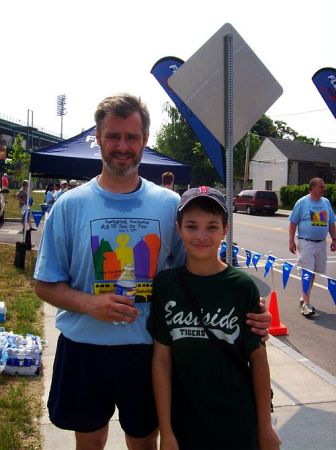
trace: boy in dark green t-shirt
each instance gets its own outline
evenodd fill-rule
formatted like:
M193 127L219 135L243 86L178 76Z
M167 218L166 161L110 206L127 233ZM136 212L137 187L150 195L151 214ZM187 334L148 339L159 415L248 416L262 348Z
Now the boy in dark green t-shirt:
M185 267L166 270L158 274L154 280L152 305L149 328L154 337L153 382L159 420L162 450L279 450L280 439L272 427L270 409L271 395L269 370L265 347L258 336L252 333L244 319L247 312L257 312L259 308L259 293L254 283L245 273L220 261L217 256L218 248L227 231L227 212L223 195L214 189L204 186L188 190L182 195L178 211L177 226L187 253L187 262Z

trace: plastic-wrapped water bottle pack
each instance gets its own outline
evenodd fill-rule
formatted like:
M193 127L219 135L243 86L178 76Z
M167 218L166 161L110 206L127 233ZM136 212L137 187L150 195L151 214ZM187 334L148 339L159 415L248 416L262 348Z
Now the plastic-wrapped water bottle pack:
M7 311L5 303L6 302L0 301L0 322L4 322L6 319L6 313Z
M42 360L42 346L40 337L27 333L26 336L19 335L12 332L7 332L2 328L0 328L0 371L12 375L37 375L40 373Z

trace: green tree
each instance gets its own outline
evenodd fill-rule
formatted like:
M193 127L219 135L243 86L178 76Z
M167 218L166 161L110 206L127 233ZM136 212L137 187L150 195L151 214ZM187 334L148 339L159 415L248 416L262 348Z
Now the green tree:
M262 138L255 132L251 132L249 138L249 144L247 140L247 135L244 136L234 148L233 161L233 170L235 178L244 178L245 163L247 147L249 145L249 161L252 159L259 148L262 142Z
M180 161L191 165L192 169L192 185L198 185L206 184L209 185L214 185L216 181L220 180L218 175L197 137L187 122L178 110L169 103L165 103L164 109L168 116L169 121L162 126L156 136L156 147L157 151Z
M256 134L263 138L268 137L281 139L296 140L318 146L321 144L320 140L317 138L310 138L306 136L300 134L290 127L283 121L274 121L269 117L264 114L252 128L251 132Z
M28 152L24 149L23 142L23 138L21 134L17 134L14 140L11 151L9 153L9 159L11 160L8 171L9 173L14 175L16 180L20 182L27 178L29 170L30 160L30 156Z
M170 103L166 103L163 108L167 113L169 121L163 124L156 137L156 147L159 152L183 162L190 164L192 168L192 185L198 185L204 184L211 185L221 181L200 142L195 134L177 108L173 107ZM265 137L293 140L297 140L311 144L320 145L319 139L309 138L296 132L283 121L274 121L269 117L264 114L252 128L250 134L250 142L249 161L253 158ZM233 160L234 178L244 178L246 150L247 147L245 135L234 148Z

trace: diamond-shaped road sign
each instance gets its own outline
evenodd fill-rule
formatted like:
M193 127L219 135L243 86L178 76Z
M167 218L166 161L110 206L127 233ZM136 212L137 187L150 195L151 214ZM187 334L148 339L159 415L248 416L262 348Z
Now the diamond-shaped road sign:
M231 33L233 44L233 132L232 141L234 146L250 130L259 119L281 95L283 90L278 82L234 28L231 24L225 24L168 79L168 84L173 90L212 133L223 146L225 146L224 111L224 36Z

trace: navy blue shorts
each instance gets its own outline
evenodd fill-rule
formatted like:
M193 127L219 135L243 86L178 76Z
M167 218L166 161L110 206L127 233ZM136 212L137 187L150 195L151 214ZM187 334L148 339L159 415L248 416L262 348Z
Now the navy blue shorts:
M132 437L139 438L145 437L155 430L158 425L152 386L151 371L152 346L143 344L138 345L106 346L78 343L72 341L60 334L58 341L53 370L53 375L48 402L49 413L51 422L59 428L81 432L93 432L105 426L113 416L116 405L119 411L119 419L121 426L125 433Z

